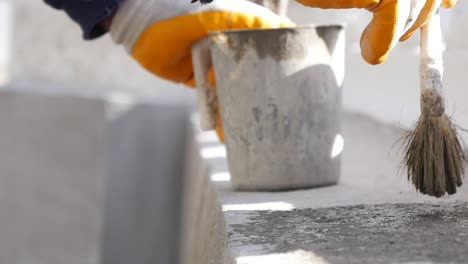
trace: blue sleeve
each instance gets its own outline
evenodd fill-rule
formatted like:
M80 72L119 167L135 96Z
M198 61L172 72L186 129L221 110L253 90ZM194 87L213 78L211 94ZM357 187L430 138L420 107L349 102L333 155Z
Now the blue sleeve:
M84 39L89 40L97 38L105 34L107 32L98 25L103 19L113 14L123 0L43 0L49 5L57 9L64 10L72 20L79 24L82 30Z

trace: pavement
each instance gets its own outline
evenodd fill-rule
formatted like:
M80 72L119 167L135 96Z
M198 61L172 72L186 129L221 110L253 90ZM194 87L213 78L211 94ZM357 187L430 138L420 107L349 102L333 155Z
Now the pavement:
M225 150L212 133L201 133L198 138L201 148L202 157L211 168L211 179L217 188L219 199L222 207L228 235L229 247L238 264L273 263L415 263L468 263L468 191L466 185L461 187L457 194L437 199L419 194L408 181L401 165L401 138L405 131L399 128L382 124L363 115L348 113L344 113L342 129L345 145L342 155L342 168L341 179L338 185L314 189L285 192L237 192L231 188Z

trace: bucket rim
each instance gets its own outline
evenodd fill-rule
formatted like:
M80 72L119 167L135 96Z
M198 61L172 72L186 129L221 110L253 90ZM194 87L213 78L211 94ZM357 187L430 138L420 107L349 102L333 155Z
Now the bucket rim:
M237 34L257 32L267 32L278 31L276 32L284 31L297 30L320 29L331 29L342 30L346 29L346 24L334 23L332 24L313 24L299 25L291 27L269 28L242 29L217 30L211 31L208 34L210 37L215 35L222 34Z

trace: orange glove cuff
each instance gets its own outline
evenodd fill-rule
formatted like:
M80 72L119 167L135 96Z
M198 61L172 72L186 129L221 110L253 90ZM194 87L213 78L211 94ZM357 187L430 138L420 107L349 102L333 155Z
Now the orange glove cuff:
M211 31L251 28L273 28L285 26L293 26L293 23L286 19L275 20L271 20L256 16L248 15L241 13L225 11L207 11L202 13L188 14L156 22L153 24L142 33L132 49L132 55L141 65L154 74L162 78L179 83L194 84L193 78L193 71L191 59L191 47L193 43L203 38Z

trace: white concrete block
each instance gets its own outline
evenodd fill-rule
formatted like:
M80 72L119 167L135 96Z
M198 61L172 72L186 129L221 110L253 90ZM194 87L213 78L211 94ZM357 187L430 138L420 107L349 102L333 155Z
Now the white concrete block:
M187 130L188 132L186 167L186 179L184 182L184 202L182 218L183 223L182 228L182 264L229 264L233 263L233 259L228 248L227 237L225 226L224 217L221 208L217 191L211 181L210 176L213 170L205 161L202 155L203 148L209 146L210 142L200 142L199 137L202 133L199 128L197 117L194 117ZM205 135L213 132L204 132Z
M140 102L122 112L107 126L106 145L106 164L105 205L103 225L102 264L120 264L134 263L138 264L171 263L180 263L182 199L184 195L184 173L186 134L188 122L188 111L185 107L161 104L147 103Z
M128 264L180 263L182 202L184 181L185 145L189 111L187 106L150 102L135 101L122 95L106 98L55 93L51 90L46 93L37 93L30 90L12 86L10 91L0 91L0 263L23 264ZM208 202L200 198L197 202Z
M0 262L16 264L97 264L99 256L100 234L102 227L102 201L104 177L104 147L106 119L104 102L98 100L64 96L54 96L8 91L1 91L0 96L0 217Z

